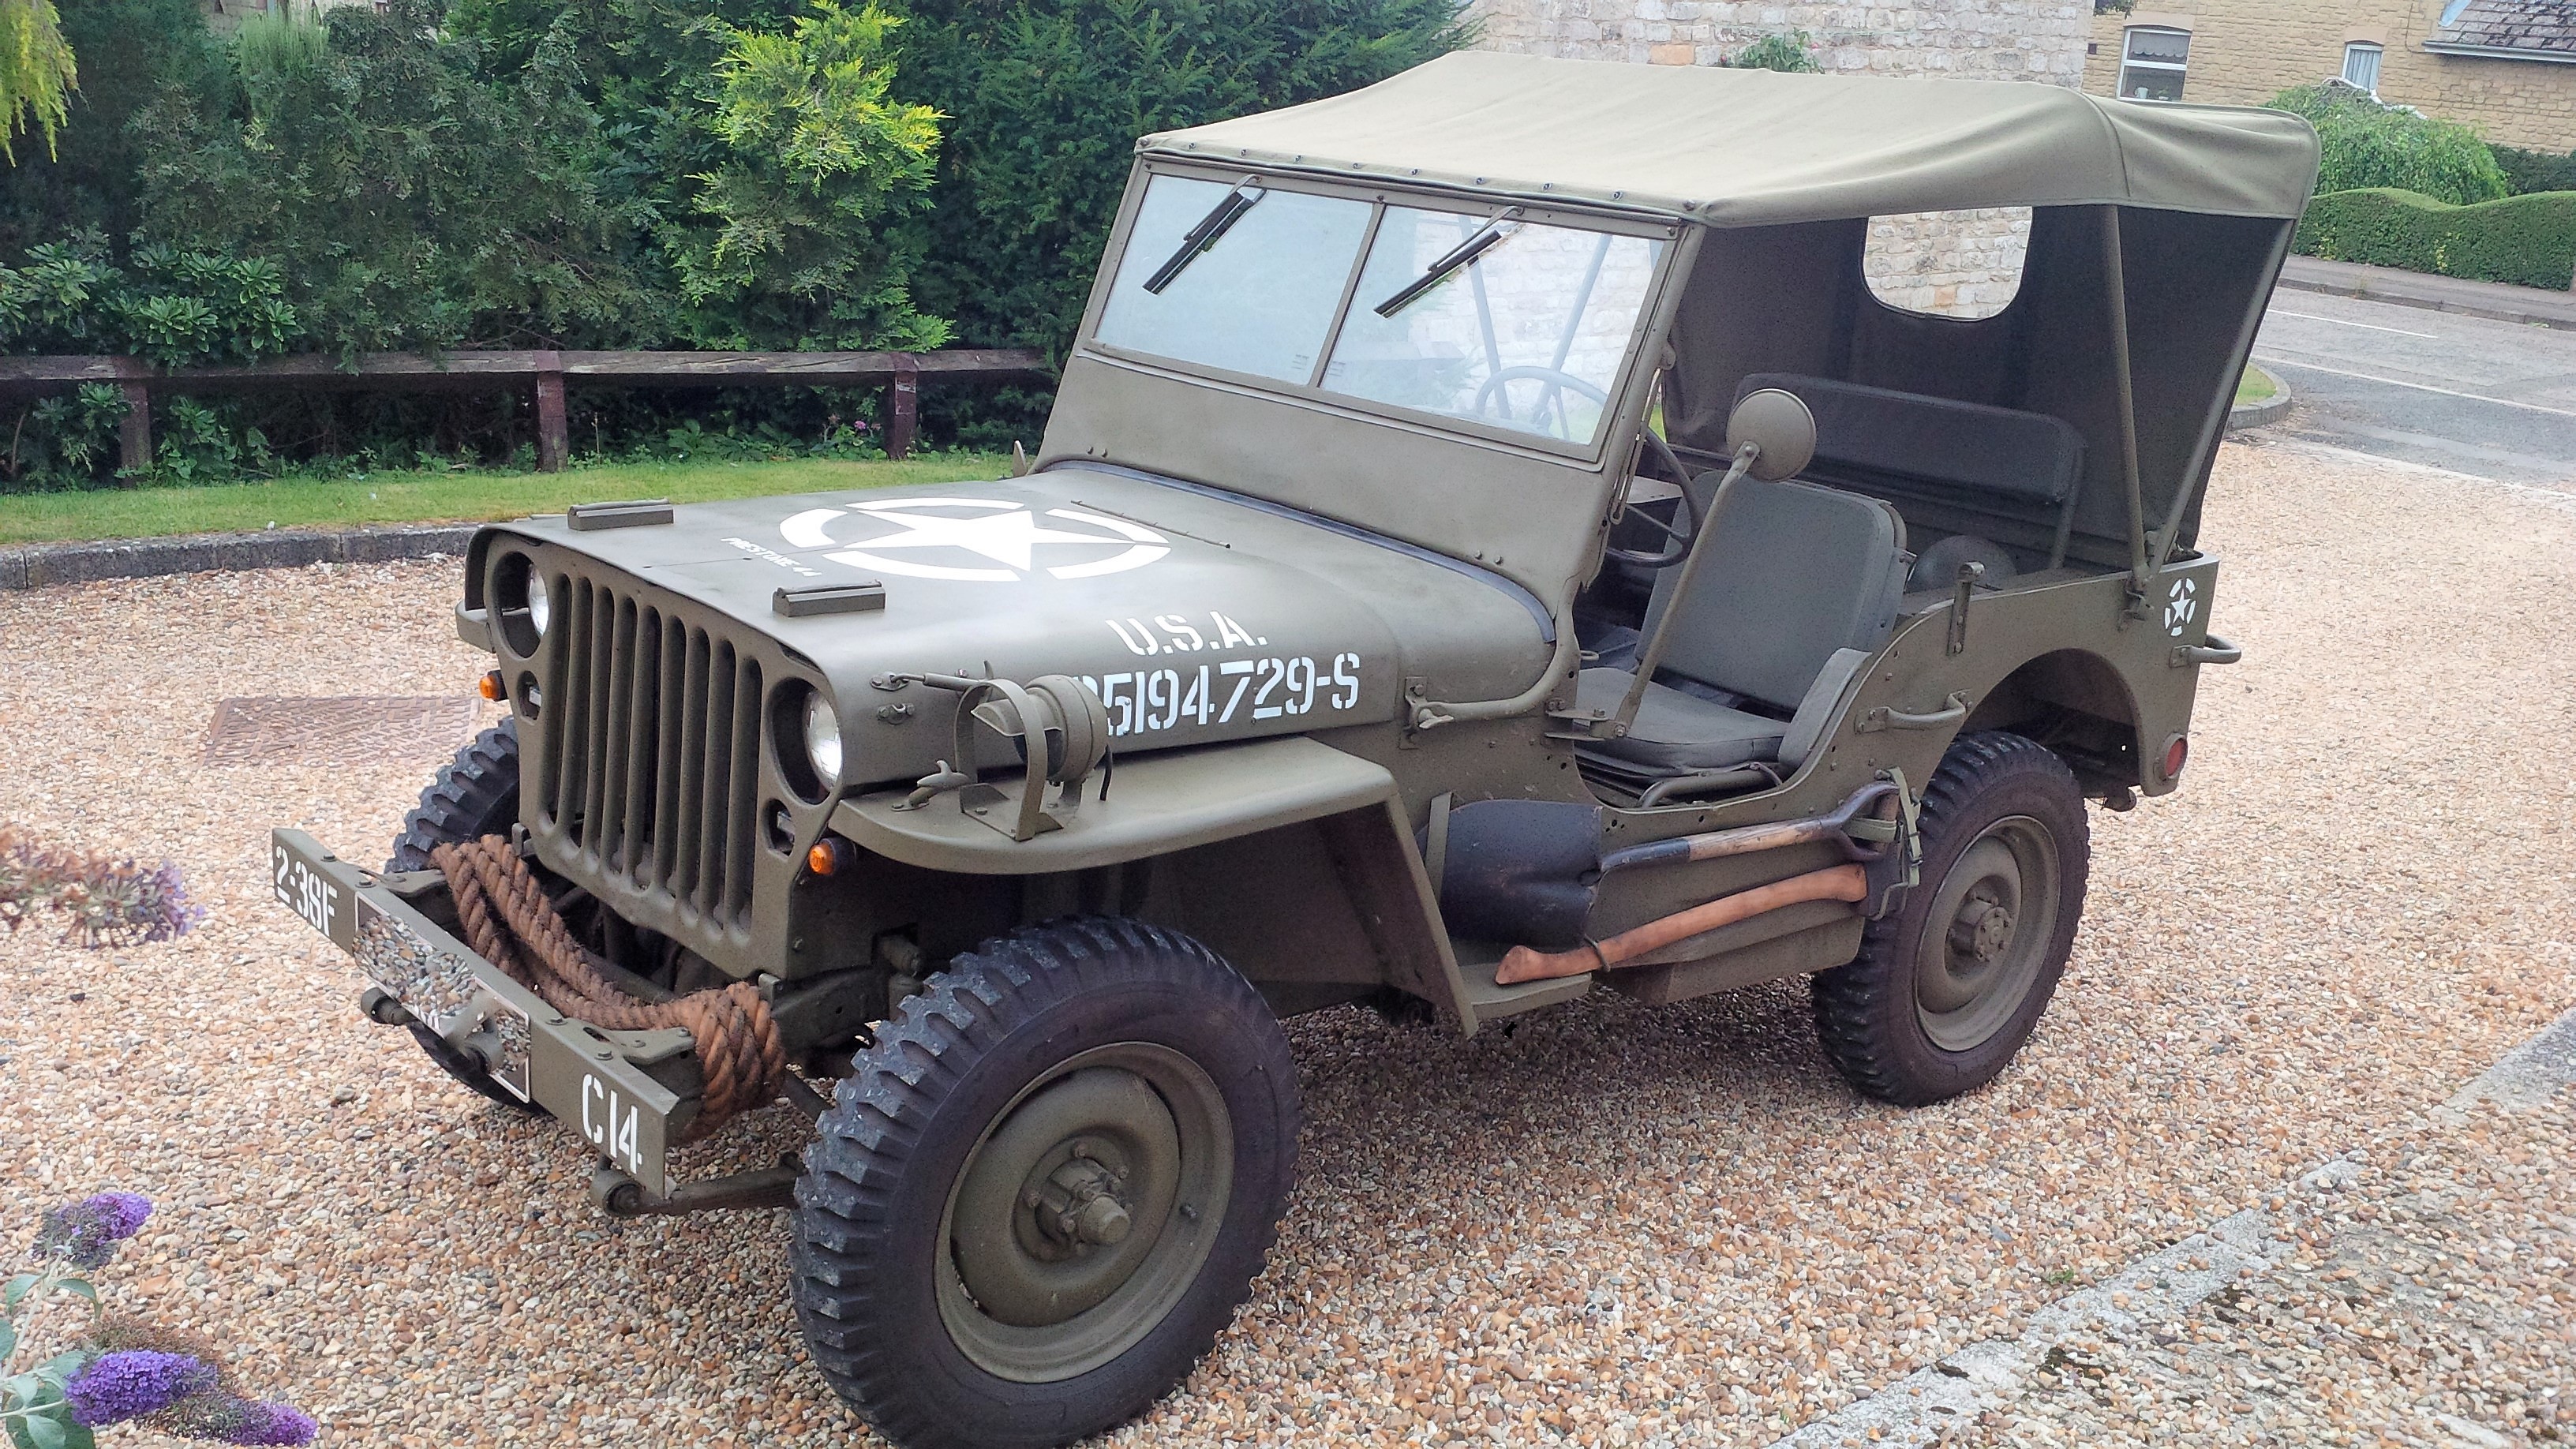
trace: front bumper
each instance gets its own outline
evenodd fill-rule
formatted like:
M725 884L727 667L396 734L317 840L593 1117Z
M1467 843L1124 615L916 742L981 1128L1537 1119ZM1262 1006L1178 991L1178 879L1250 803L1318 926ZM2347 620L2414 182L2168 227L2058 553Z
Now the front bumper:
M665 1161L668 1143L697 1107L686 1031L611 1032L559 1013L498 967L483 959L395 891L378 874L340 860L301 830L272 831L271 868L275 899L354 958L361 972L416 1022L458 1050L483 1061L496 1084L578 1131L605 1164L633 1178L657 1198L668 1191ZM657 1080L655 1066L680 1082Z

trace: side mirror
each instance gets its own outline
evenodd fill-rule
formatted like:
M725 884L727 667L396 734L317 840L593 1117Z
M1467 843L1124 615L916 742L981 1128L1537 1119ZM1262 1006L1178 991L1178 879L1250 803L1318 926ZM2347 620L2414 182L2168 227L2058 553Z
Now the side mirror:
M1739 400L1729 418L1726 438L1729 453L1738 453L1749 443L1757 452L1746 471L1765 481L1780 481L1794 477L1812 461L1816 444L1816 425L1809 407L1795 395L1779 389L1760 389Z

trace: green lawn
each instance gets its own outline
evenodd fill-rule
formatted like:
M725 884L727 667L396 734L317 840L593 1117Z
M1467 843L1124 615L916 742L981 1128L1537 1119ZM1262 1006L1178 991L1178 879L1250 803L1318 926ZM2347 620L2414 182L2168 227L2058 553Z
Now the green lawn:
M2270 399L2278 393L2277 382L2259 368L2249 365L2242 374L2233 405L2240 407Z
M560 510L574 502L665 497L677 502L1001 477L1008 472L1008 459L992 455L946 454L904 461L614 464L577 467L557 474L462 471L392 472L329 480L302 479L204 486L124 488L0 496L0 545L41 542L368 524L492 520Z

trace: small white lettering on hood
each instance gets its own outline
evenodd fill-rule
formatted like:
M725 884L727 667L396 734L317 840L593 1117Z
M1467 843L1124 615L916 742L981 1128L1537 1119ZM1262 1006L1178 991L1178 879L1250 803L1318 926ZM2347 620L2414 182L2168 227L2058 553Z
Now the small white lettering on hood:
M754 557L765 560L807 578L822 578L820 571L808 567L789 557L755 543L736 537L727 537L724 542Z

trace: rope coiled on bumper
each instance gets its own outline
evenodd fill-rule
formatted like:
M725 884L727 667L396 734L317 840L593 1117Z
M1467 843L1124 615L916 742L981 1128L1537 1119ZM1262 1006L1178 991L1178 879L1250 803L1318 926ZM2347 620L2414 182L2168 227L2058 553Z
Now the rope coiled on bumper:
M528 864L502 835L438 846L431 857L448 882L467 945L565 1015L608 1030L687 1029L692 1035L704 1079L701 1109L682 1135L684 1140L703 1137L734 1115L768 1105L787 1063L771 1008L751 982L740 982L658 1003L634 999L605 975L598 958L574 940Z

